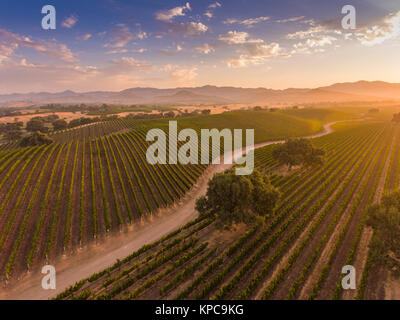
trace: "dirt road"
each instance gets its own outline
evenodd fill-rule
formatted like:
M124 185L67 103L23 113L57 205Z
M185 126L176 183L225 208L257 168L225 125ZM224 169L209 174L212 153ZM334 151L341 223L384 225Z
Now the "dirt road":
M41 300L50 298L76 282L108 267L113 264L116 260L124 258L144 245L155 241L195 218L197 214L195 210L195 200L206 193L208 179L209 180L215 173L224 171L232 166L221 163L218 165L213 165L208 168L198 182L188 194L174 207L166 209L150 217L149 221L142 223L142 225L135 224L130 229L114 235L110 235L103 241L98 244L93 244L81 249L74 255L61 257L57 262L53 263L56 270L56 290L46 290L42 289L41 282L44 275L41 274L41 270L32 271L14 282L9 284L5 287L0 288L0 299L23 300ZM305 137L306 138L314 138L329 134L334 131L331 126L338 122L334 122L324 125L324 130L319 133ZM255 145L254 149L260 148L268 145L282 143L284 140L263 143Z

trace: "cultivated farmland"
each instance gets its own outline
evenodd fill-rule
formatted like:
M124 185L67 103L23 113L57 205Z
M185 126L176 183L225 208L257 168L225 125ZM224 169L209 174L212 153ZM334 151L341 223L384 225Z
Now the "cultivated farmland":
M269 174L273 184L281 190L282 198L274 215L263 222L248 228L241 224L231 231L220 231L216 229L214 218L210 216L202 216L155 242L147 245L106 269L78 282L59 295L57 299L350 299L356 297L368 298L365 288L372 285L374 280L365 276L367 268L366 208L379 200L384 191L398 188L400 167L399 159L400 127L388 122L364 122L336 123L334 133L314 139L312 143L326 151L325 165L307 170L295 170L284 175L278 174L277 164L272 157L273 145L256 150L256 167ZM342 290L341 281L343 265L357 265L357 290L352 292L352 296Z
M102 122L50 134L54 142L48 145L20 148L17 142L1 145L0 151L0 277L11 281L24 273L56 260L63 255L67 256L75 253L79 249L93 242L101 243L111 234L126 231L129 227L147 220L160 209L173 206L191 189L207 167L206 165L149 165L146 160L146 150L149 144L145 139L147 130L152 127L168 125L168 120L146 121L119 119ZM199 128L210 119L209 126L213 127L214 122L218 127L234 125L240 122L243 127L256 128L256 138L263 141L314 133L321 129L321 124L315 120L307 120L277 113L259 112L231 112L221 115L186 118L179 121L179 126Z

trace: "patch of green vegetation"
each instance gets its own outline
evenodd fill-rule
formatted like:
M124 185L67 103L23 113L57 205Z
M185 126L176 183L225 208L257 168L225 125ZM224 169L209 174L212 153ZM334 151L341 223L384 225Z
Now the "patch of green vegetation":
M281 113L297 117L304 119L314 120L318 120L324 123L326 123L343 120L347 120L355 118L356 116L354 113L350 112L349 113L333 109L317 108L304 108L302 109L285 109L281 111Z
M46 134L39 131L32 133L32 134L25 137L21 140L20 144L22 147L33 146L47 145L52 143L54 141L48 137L47 134Z
M303 119L286 114L263 111L235 111L212 115L206 115L175 119L178 123L179 129L187 128L191 128L197 131L201 129L211 129L215 128L221 130L225 128L232 129L255 129L255 143L288 138L293 137L309 135L318 132L322 130L322 125L320 121L316 120ZM148 129L153 128L168 129L168 123L169 119L161 119L157 120L142 120L137 122L137 126L142 126Z
M386 194L382 199L380 204L375 204L368 209L368 218L367 222L374 230L374 236L369 246L370 250L370 258L372 263L376 265L382 265L387 267L393 271L398 277L400 274L400 196L400 191L398 190L390 194Z
M208 187L206 195L201 197L196 200L196 210L202 215L206 215L210 214L216 217L216 226L220 229L230 229L232 225L240 223L251 224L256 222L258 217L269 217L272 215L280 196L280 192L270 182L269 177L256 170L250 176L242 176L236 175L233 169L222 173L216 174L208 183Z

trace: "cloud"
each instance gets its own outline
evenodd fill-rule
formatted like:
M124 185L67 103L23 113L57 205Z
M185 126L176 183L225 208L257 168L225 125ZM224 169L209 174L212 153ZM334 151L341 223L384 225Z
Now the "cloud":
M110 89L125 87L129 84L136 83L141 78L137 75L145 75L153 71L154 67L145 61L141 61L131 57L125 57L109 60L104 67L97 67L88 65L84 66L79 65L75 56L67 46L53 41L48 41L38 40L25 36L15 34L0 28L0 85L3 91L27 91L27 89L36 91L51 90L70 88L76 90L107 88ZM21 53L16 51L28 48L47 56L56 59L53 63L50 59L45 63L30 62L27 58L21 57ZM146 49L136 49L129 52L142 52ZM122 53L124 48L114 48Z
M252 27L252 26L261 22L267 21L270 20L270 17L262 16L262 17L246 19L244 20L232 19L228 19L224 21L224 24L239 24L244 25L248 27Z
M215 49L215 48L207 43L204 44L200 46L196 47L196 50L202 52L204 54L208 54L216 50Z
M208 30L208 27L202 23L200 22L189 22L191 23L187 24L187 29L185 33L188 35L195 35L199 34L204 33Z
M184 49L179 45L177 45L175 49L170 50L166 49L159 49L157 52L166 56L174 56L178 53L176 52L180 52Z
M146 78L155 71L159 71L152 64L132 57L123 57L116 59L110 59L103 67L57 64L48 64L30 63L25 59L15 61L10 59L0 66L0 84L2 92L19 91L34 91L46 91L63 90L68 89L81 91L90 90L121 90L132 86L148 84Z
M198 68L196 67L192 67L188 68L178 68L172 71L171 75L175 82L182 84L187 85L187 83L192 81L196 78L198 74L197 73Z
M177 22L173 21L175 17L180 16L185 16L187 11L191 11L191 7L188 1L185 6L176 7L172 9L160 11L156 13L156 19L163 22L164 27L167 31L167 33L178 34L182 34L186 37L191 36L197 36L204 33L209 29L206 25L200 22L193 22L195 21L187 22ZM157 37L161 38L164 34L158 34Z
M334 37L327 35L322 35L312 38L308 39L305 41L294 44L293 47L294 48L291 53L292 54L308 54L324 52L326 50L321 47L324 47L328 45L333 45L335 41L339 40L338 39Z
M249 56L254 57L260 57L264 59L270 57L277 56L281 54L283 49L281 48L279 44L274 42L269 44L268 44L263 41L259 41L257 42L249 42L243 45L242 48L247 52Z
M68 89L80 91L101 90L119 90L145 83L144 79L139 76L143 74L141 67L137 68L134 64L127 62L120 64L116 63L104 68L97 68L93 66L78 67L64 66L40 65L24 65L21 63L17 66L8 66L4 68L0 68L0 83L2 90L13 91L20 87L19 91L27 90L24 88L29 88L29 91L58 91ZM4 81L6 76L9 81Z
M167 10L163 10L156 13L156 19L161 21L168 22L172 21L175 17L179 16L183 16L185 15L185 11L190 11L191 9L189 2L187 2L185 6L176 7L172 9Z
M383 18L379 23L372 26L362 28L358 30L355 33L356 38L365 46L373 46L398 37L400 34L400 10L396 13L392 13Z
M147 51L147 49L145 48L140 48L138 49L134 49L130 51L132 52L139 53L143 53Z
M185 38L186 37L190 37L199 36L203 34L208 31L208 27L202 23L200 22L193 22L183 23L171 22L165 24L165 27L168 33L170 33L178 35L183 34Z
M71 15L62 22L61 25L66 28L71 28L78 22L78 18L74 15Z
M92 38L92 34L88 33L86 34L85 34L79 37L78 39L85 41L90 40L88 39Z
M127 49L122 48L118 48L116 49L110 50L105 53L108 54L120 54L127 53L130 51Z
M298 17L293 17L285 19L280 20L276 20L277 23L281 23L296 22L304 19L306 17L304 16L296 16Z
M337 38L330 36L322 36L316 39L307 39L306 44L308 47L312 48L316 47L320 47L333 44L333 42L337 41Z
M221 7L222 6L221 3L217 2L210 4L208 7L209 10L208 10L203 14L210 19L213 17L213 11L217 8Z
M105 53L108 54L121 54L130 52L135 53L143 53L147 51L148 50L144 48L134 49L129 50L125 48L119 48L111 50L110 50Z
M313 26L306 30L298 31L294 33L289 34L285 37L288 39L305 39L316 36L317 35L323 33L328 33L334 31L329 29L325 26L321 25L316 25L318 26Z
M195 66L180 66L171 64L167 64L157 69L162 73L166 73L166 76L159 77L151 79L153 83L154 82L167 83L169 87L172 86L189 86L195 84L195 80L199 74L197 72L199 67Z
M221 7L222 6L221 3L217 2L210 4L208 8L213 9L218 8L216 7Z
M250 38L249 34L246 32L229 31L227 34L221 35L217 38L227 44L234 46L239 54L238 56L229 58L225 61L229 67L243 67L251 65L255 65L264 63L266 59L282 55L282 56L286 55L284 51L279 44L274 42L269 44L262 39L256 39Z
M0 67L0 85L3 92L18 91L30 91L47 91L57 89L63 89L82 84L89 81L90 82L98 73L95 67L90 66L82 67L74 65L51 65L35 63L28 63L26 59L22 59L18 61L9 60ZM81 87L74 87L77 89Z
M219 40L229 44L241 44L246 42L249 36L250 35L246 32L230 31L227 34L221 35L218 37Z
M88 65L84 66L68 64L56 64L34 63L28 61L24 58L19 60L7 59L0 65L0 86L2 92L58 91L69 89L80 91L105 90L120 90L136 86L183 86L194 84L198 70L196 66L186 66L168 65L161 68L157 67L146 61L140 60L133 57L125 56L120 58L108 60L104 66L99 67ZM0 46L0 55L9 55L13 53L12 49Z
M66 45L53 42L46 41L40 40L34 40L30 38L25 36L21 36L10 32L4 29L0 29L0 47L6 47L9 49L3 49L3 56L5 52L9 56L14 55L14 51L21 47L28 48L32 49L48 57L54 58L67 63L76 63L77 59L70 49Z
M137 38L141 40L142 40L148 37L147 33L143 31L139 31L137 34Z
M188 86L191 84L193 84L198 75L197 70L198 72L198 68L195 66L187 67L183 67L169 64L162 67L161 70L168 73L168 77L163 80L174 83L174 85L179 86Z
M241 55L237 57L230 58L226 60L225 61L228 66L228 67L233 68L248 67L246 66L252 65L261 64L263 61L264 60L257 57L253 57L246 55Z
M335 44L343 35L342 29L340 30L336 20L332 20L323 22L323 24L316 24L314 20L302 20L301 22L309 25L308 29L299 31L286 35L286 38L292 40L302 40L294 44L293 45L293 49L290 54L309 54L325 52L325 48L322 47L335 45L337 48L341 45ZM346 39L346 36L342 37Z
M134 38L132 33L127 25L123 24L118 24L111 32L111 36L113 40L112 44L109 43L104 45L106 47L120 48L125 46Z
M129 42L135 39L143 40L144 39L148 37L147 33L141 30L134 34L126 24L118 24L111 30L110 34L112 39L112 43L106 43L103 47L120 48L125 47Z
M400 11L387 15L374 24L361 27L354 31L350 30L347 32L342 30L337 20L326 21L319 24L316 24L314 20L303 20L302 22L311 25L307 30L301 30L287 35L286 39L300 39L305 41L294 45L297 52L303 52L311 53L304 48L314 48L329 45L338 40L337 36L345 40L358 40L363 46L372 46L380 44L386 41L400 37Z
M18 44L14 43L12 43L5 45L6 44L1 44L0 47L0 65L4 63L3 62L9 59L13 55L15 50L18 48Z
M268 44L264 43L264 44L257 45L253 47L249 50L248 54L242 54L238 56L229 58L225 60L227 65L232 68L247 67L251 65L259 65L265 63L266 59L278 56L283 55L283 50L278 43L274 43Z
M138 60L132 57L121 57L123 58L110 60L109 63L110 65L100 70L103 74L108 75L113 75L128 74L134 72L140 72L138 73L148 72L154 69L152 65L144 61Z
M159 49L161 50L157 50L157 52L163 55L171 57L171 56L175 56L176 54L176 52L173 52L166 49Z
M210 19L213 17L213 13L210 11L208 11L203 14Z

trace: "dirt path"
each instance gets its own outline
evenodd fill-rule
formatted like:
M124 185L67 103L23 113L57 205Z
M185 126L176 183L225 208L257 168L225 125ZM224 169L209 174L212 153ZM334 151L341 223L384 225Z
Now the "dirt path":
M92 244L79 250L75 255L61 257L58 261L53 264L57 272L57 290L42 290L41 283L43 276L40 270L33 270L16 281L0 288L0 299L31 300L48 299L63 291L67 287L82 279L111 265L118 259L122 259L144 245L155 241L195 218L198 214L195 210L195 202L197 198L205 194L208 180L217 172L222 172L228 169L233 165L220 164L210 166L204 173L197 183L187 195L178 203L173 207L156 213L140 226L136 224L132 226L127 231L111 235L100 244ZM333 122L324 125L324 131L313 135L307 136L304 138L316 138L329 134L333 132L332 125L338 122ZM281 143L285 140L278 140L254 145L254 149L260 148L268 145Z

